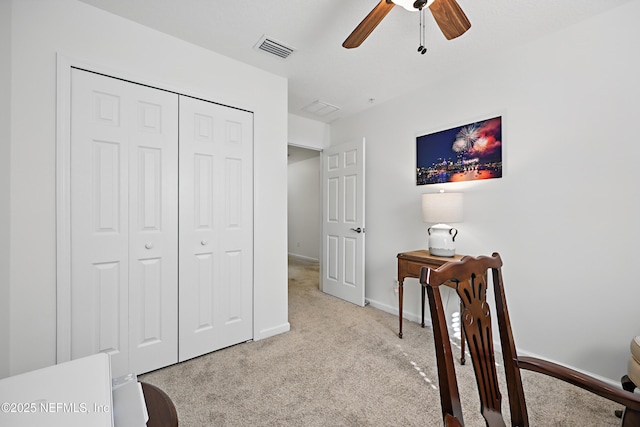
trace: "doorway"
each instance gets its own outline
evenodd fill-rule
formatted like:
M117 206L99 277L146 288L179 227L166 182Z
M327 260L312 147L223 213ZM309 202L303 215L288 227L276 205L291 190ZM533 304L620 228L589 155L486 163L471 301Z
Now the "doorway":
M289 259L294 259L316 264L320 263L321 237L321 223L322 217L321 212L320 151L293 145L288 145L288 253Z

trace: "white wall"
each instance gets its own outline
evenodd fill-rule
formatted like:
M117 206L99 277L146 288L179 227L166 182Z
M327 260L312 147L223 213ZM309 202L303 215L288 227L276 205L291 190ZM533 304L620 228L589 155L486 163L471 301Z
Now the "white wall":
M10 343L10 288L9 284L10 268L10 211L8 202L10 193L10 147L11 129L10 125L11 91L11 60L0 61L0 202L0 252L0 343ZM11 58L11 3L6 1L0 1L0 58ZM0 378L8 377L10 370L10 354L8 345L0 345Z
M288 115L288 143L296 146L321 150L329 146L330 140L330 127L328 124L292 114Z
M500 251L505 262L504 275L517 347L616 381L625 373L630 339L640 332L638 309L640 290L635 270L637 245L640 240L640 195L637 188L640 147L635 129L640 111L640 58L636 54L640 31L636 21L640 13L639 0L512 51L499 52L464 70L453 70L449 80L436 82L400 99L383 104L356 117L331 124L332 143L364 136L367 141L367 218L366 297L373 305L395 312L398 304L392 287L396 274L396 253L426 247L426 226L420 218L420 194L443 188L465 192L465 222L458 224L458 253L480 255ZM478 182L423 186L415 186L415 136L496 115L503 114L504 178ZM419 315L419 294L416 280L405 282L405 313L415 320Z
M11 124L10 218L12 231L9 248L11 253L10 290L10 373L14 374L56 363L56 209L55 205L56 53L61 52L68 56L144 78L162 87L177 88L180 92L254 111L255 188L254 269L255 279L254 338L259 339L288 330L286 212L287 80L197 47L74 0L13 0L11 71L12 75ZM0 176L0 197L5 191L5 178ZM6 319L2 319L1 335L6 328Z
M290 255L314 261L319 261L320 255L321 213L320 155L311 158L289 164L288 169L288 251Z

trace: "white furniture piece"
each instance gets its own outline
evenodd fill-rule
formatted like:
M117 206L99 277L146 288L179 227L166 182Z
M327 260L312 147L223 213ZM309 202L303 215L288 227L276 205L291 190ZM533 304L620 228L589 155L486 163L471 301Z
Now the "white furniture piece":
M169 396L159 388L150 384L138 382L137 377L132 374L112 380L110 356L104 352L0 380L0 426L25 427L87 427L178 427L178 422L176 409Z
M113 379L112 384L113 418L114 427L140 427L146 425L149 419L144 395L141 383L137 381L137 376L133 374L129 374L125 376Z
M98 354L7 378L0 380L0 426L20 427L44 426L53 427L60 426L69 427L113 427L112 408L112 386L110 360L108 354Z

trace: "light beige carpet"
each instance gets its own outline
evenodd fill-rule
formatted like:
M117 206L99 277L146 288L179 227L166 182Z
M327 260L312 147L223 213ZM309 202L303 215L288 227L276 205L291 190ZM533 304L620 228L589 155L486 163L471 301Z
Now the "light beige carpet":
M318 291L318 265L290 258L289 277L289 310L290 332L255 342L244 343L144 375L140 379L161 387L175 402L181 426L442 426L441 419L436 366L431 330L409 321L404 321L404 339L397 338L398 317L370 307L361 308ZM620 425L612 412L620 406L578 389L533 373L523 372L531 426L562 426L599 427ZM471 363L464 366L457 365L466 426L485 426L478 412L479 404ZM270 278L256 278L256 286ZM503 402L503 413L508 414L508 406ZM508 400L505 387L503 401Z

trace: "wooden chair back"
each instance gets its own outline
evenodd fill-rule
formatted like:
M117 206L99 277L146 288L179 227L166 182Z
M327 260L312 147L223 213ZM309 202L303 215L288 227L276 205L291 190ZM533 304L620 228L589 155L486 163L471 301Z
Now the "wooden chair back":
M490 257L465 257L457 263L448 263L436 270L422 268L420 281L426 288L430 306L437 360L443 418L446 425L463 425L463 418L444 308L440 292L440 286L449 281L454 283L456 291L461 301L462 312L460 314L461 323L467 340L480 397L481 411L489 427L505 425L501 410L502 399L499 387L493 346L492 317L487 300L488 270L492 271L497 314L503 349L503 359L506 372L511 414L513 425L527 425L527 415L520 373L513 360L517 357L511 331L501 273L502 261L499 254L495 253Z
M503 427L505 423L501 410L502 397L500 392L493 345L492 318L487 298L488 282L488 271L492 271L493 293L495 298L496 318L499 330L507 388L512 426L527 427L529 423L520 370L525 369L553 377L623 405L622 427L640 426L640 396L570 368L539 358L518 356L512 334L503 283L501 256L495 252L491 257L464 257L460 261L448 263L435 270L423 266L419 280L426 289L430 306L437 360L443 421L445 426L463 426L464 424L451 347L440 289L443 284L454 285L461 302L461 322L468 344L481 403L481 411L488 427Z

